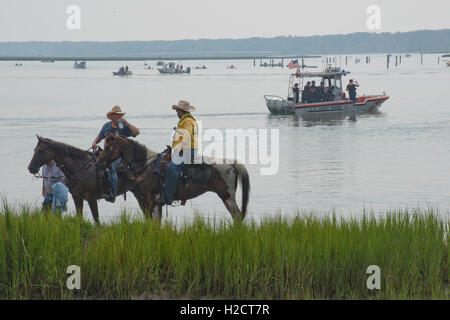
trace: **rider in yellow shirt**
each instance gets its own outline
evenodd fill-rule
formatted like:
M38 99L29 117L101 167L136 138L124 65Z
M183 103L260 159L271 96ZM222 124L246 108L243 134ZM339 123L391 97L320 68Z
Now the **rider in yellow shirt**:
M174 136L172 145L173 151L172 161L169 164L167 170L165 187L163 192L159 201L161 205L171 204L175 198L178 182L182 169L184 163L192 163L197 153L198 147L198 126L196 121L191 112L195 111L195 107L191 106L188 101L180 100L178 105L173 105L171 109L176 110L179 121Z

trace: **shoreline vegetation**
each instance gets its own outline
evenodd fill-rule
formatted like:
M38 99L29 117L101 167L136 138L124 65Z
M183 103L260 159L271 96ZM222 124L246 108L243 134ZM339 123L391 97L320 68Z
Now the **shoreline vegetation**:
M449 53L450 48L448 40L450 36L450 29L438 29L436 30L419 30L403 32L359 32L344 34L335 34L304 36L289 36L238 38L206 39L163 40L143 41L20 41L0 42L0 56L7 56L27 57L31 56L50 57L110 57L146 57L151 56L179 60L184 57L196 60L209 57L232 57L247 56L251 57L260 56L278 56L299 57L312 54L327 55L347 55L384 53Z
M283 217L267 218L257 223L249 220L242 223L213 222L198 218L180 228L168 222L157 223L146 219L131 219L124 215L108 225L95 225L78 217L56 215L26 206L11 208L4 199L0 212L0 299L285 299L449 299L449 258L450 254L449 217L432 210L394 211L382 216L365 214L357 218L341 218L334 215L318 216L311 214L299 214L289 221ZM65 286L69 276L66 272L69 265L81 266L81 289L70 290ZM371 274L365 273L370 265L378 265L381 272L381 289L368 290L366 283Z

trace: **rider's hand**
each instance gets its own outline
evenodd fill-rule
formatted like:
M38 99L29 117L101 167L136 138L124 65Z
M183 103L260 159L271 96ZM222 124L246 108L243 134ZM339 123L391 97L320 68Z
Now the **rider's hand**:
M97 143L94 141L92 144L92 148L95 150L97 147Z

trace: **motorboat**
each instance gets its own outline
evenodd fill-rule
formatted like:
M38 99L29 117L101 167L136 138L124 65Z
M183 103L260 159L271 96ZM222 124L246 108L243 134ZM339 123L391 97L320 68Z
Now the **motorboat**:
M378 95L365 95L357 97L356 101L348 99L343 89L342 81L342 77L347 76L351 72L335 67L328 67L322 72L301 72L299 68L295 74L291 74L289 79L288 94L287 99L274 95L264 95L267 107L272 114L322 114L345 113L353 113L374 112L378 111L381 106L389 97L385 93ZM316 97L310 101L302 101L304 84L311 79L319 79L318 82L323 81L324 85L324 94L320 97ZM299 96L297 97L293 91L294 83L299 83Z
M158 71L162 74L190 74L191 70L190 67L184 68L182 67L184 66L177 65L176 67L174 63L170 63L165 65L161 68L157 68Z
M78 63L79 62L75 61L74 66L75 69L86 69L86 61L82 61Z
M130 70L124 69L123 67L119 69L120 70L116 72L112 72L113 74L113 76L129 76L133 74Z

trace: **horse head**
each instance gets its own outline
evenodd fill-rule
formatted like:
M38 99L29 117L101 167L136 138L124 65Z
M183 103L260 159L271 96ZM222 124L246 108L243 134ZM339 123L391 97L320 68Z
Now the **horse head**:
M29 164L28 169L31 174L36 174L43 165L48 163L49 162L53 159L54 159L54 155L52 151L46 144L46 138L44 138L38 135L36 135L38 139L38 142L34 150L34 153L32 158Z
M121 157L120 141L121 137L119 135L110 133L105 139L104 145L104 149L100 153L95 164L96 170L103 170L116 160Z

